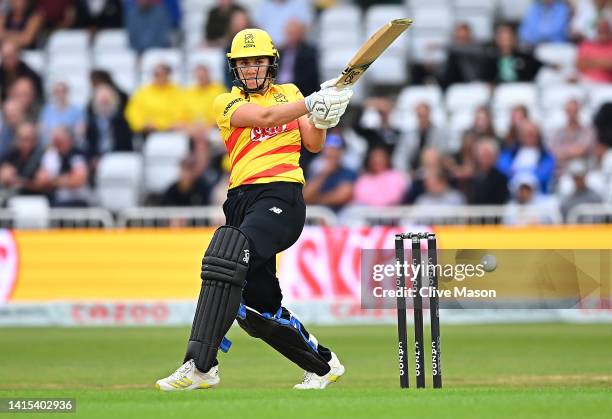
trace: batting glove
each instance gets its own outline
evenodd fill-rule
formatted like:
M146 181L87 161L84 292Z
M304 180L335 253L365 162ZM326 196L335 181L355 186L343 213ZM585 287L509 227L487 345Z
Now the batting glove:
M314 118L314 114L309 116L310 123L319 129L327 129L335 127L339 122L340 118L339 116L330 121L322 120L315 117Z
M305 104L309 113L319 120L331 121L339 117L345 112L353 92L351 89L338 90L329 88L313 93L305 98Z
M352 86L346 86L336 87L336 84L339 78L339 77L331 79L330 79L326 81L320 85L321 90L330 89L330 88L334 88L337 90L352 90Z

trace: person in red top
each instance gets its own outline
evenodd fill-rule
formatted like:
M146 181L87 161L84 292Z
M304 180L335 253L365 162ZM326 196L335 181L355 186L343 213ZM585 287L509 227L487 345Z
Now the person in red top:
M612 83L612 30L610 22L606 19L600 19L597 24L597 33L595 41L585 41L580 44L578 52L577 66L584 78L589 81L603 83Z
M347 106L353 91L333 87L335 79L324 83L319 91L304 98L294 84L274 84L278 69L279 54L269 35L261 29L245 29L235 34L228 57L234 86L231 92L218 95L213 104L216 121L227 149L231 168L229 190L223 207L227 224L217 229L205 254L202 266L202 286L183 365L171 375L156 382L156 387L162 391L188 390L213 387L219 383L217 349L227 349L228 343L224 337L235 319L249 335L261 339L304 370L304 380L294 387L300 389L322 389L344 374L344 367L332 351L319 343L292 312L282 305L282 294L276 274L276 255L296 242L305 224L305 205L302 193L304 178L299 160L302 145L312 152L319 152L324 144L327 128L335 127Z

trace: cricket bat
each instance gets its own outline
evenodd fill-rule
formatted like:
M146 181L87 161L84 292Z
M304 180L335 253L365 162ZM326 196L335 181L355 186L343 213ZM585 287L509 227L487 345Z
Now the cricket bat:
M335 86L339 88L353 85L363 74L367 69L395 40L400 35L412 24L412 20L407 18L393 20L379 29L365 42L349 62L347 66L343 71Z

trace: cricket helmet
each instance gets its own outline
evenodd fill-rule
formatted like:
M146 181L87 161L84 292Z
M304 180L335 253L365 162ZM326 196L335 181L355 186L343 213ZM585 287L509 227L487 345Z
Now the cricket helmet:
M279 53L274 44L269 34L261 29L249 28L238 32L233 38L230 51L227 55L229 65L233 78L233 84L242 90L248 93L253 93L265 88L265 80L269 80L270 84L274 82L278 71L279 61ZM270 62L267 66L267 71L265 79L263 83L257 85L257 88L251 89L247 88L242 79L239 70L236 65L236 60L241 58L256 57L262 56L270 57Z

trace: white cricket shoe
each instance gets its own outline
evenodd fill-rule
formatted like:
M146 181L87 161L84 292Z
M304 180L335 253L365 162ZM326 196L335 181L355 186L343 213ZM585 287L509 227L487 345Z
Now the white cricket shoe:
M340 362L335 353L331 352L331 359L328 363L331 369L328 373L323 376L319 376L314 373L305 371L303 381L292 388L297 389L325 389L328 384L335 382L345 373L345 367Z
M216 386L220 381L218 366L213 366L208 372L204 373L200 372L196 367L194 361L191 359L185 363L172 374L168 377L158 380L155 385L157 389L164 391L176 391L183 390L206 389Z

